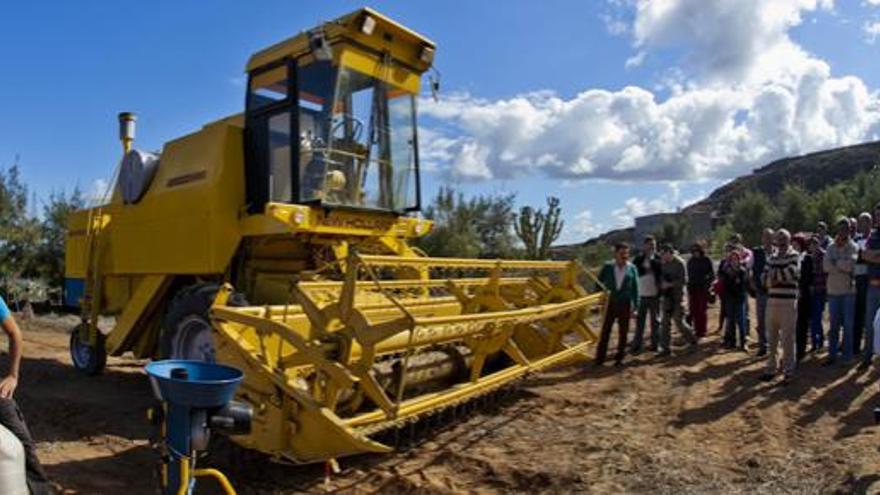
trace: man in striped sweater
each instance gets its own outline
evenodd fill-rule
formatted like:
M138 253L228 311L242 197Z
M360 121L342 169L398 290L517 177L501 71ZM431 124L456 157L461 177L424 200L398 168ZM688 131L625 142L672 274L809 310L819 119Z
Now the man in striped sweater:
M782 347L782 370L784 374L784 383L788 383L793 375L796 361L795 332L797 313L798 282L800 270L798 253L791 247L791 235L786 229L780 229L775 235L776 252L768 258L763 278L768 297L765 326L768 340L768 359L766 372L761 378L765 381L773 380L779 366L777 353L780 340Z

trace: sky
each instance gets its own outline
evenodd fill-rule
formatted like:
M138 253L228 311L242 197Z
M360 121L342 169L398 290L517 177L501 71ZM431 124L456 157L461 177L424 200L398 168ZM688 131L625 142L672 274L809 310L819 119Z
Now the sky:
M609 229L631 225L635 216L673 210L700 199L725 182L777 158L880 138L880 0L702 0L454 1L377 1L369 5L438 43L435 66L441 75L441 93L436 102L425 93L418 103L424 204L441 185L451 185L468 194L516 193L517 205L541 205L549 194L560 197L566 226L561 242L579 242ZM109 179L121 153L117 137L116 113L129 110L139 114L137 146L150 151L211 121L243 110L244 66L250 53L363 5L344 1L170 1L6 2L0 14L0 167L7 168L18 159L25 180L40 202L50 194L80 188L91 194Z

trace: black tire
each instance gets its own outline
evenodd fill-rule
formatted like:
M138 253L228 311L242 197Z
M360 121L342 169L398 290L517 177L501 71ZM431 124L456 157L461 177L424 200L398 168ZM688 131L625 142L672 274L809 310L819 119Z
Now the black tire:
M184 359L214 362L213 329L208 317L208 312L221 286L216 283L205 283L188 286L178 291L169 304L163 320L160 341L160 356L164 359ZM244 306L248 303L240 293L233 293L229 300L229 306Z
M69 345L71 360L75 368L79 371L90 376L101 374L105 368L107 356L105 344L105 336L99 332L96 341L96 347L83 342L80 334L87 331L87 325L81 324L74 328L71 333Z

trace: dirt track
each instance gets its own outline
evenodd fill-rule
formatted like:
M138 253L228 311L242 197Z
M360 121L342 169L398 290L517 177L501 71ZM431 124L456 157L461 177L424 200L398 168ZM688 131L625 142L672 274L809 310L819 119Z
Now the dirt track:
M880 405L879 372L858 373L854 367L820 368L817 358L807 357L794 384L784 387L758 382L762 362L739 352L721 352L713 336L696 352L658 361L642 355L621 369L564 369L537 376L521 384L515 398L494 409L486 409L434 433L430 439L403 453L341 460L342 472L325 485L322 466L289 467L251 459L231 473L241 493L351 492L414 493L577 492L610 493L874 493L880 486L880 440L873 425L872 406ZM18 396L39 445L40 454L51 476L69 490L85 494L154 494L153 456L146 439L149 432L143 413L150 403L150 390L140 368L143 362L112 358L106 374L96 379L79 376L68 363L66 324L43 319L25 325L26 357Z

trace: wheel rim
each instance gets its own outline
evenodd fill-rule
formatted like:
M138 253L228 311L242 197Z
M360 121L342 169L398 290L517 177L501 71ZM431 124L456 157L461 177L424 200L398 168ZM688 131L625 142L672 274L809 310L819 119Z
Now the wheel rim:
M78 328L73 332L71 348L71 354L74 364L77 368L84 369L90 365L93 355L92 348L87 343L83 342L80 333L82 329Z
M203 318L196 315L192 315L185 318L179 323L172 347L171 358L176 359L182 359L202 361L211 363L215 362L215 353L211 325Z

